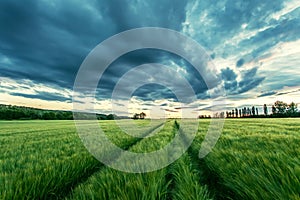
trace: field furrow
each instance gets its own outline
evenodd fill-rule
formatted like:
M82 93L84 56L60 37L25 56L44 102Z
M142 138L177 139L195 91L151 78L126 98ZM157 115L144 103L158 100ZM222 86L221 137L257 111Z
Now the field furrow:
M169 194L170 199L189 199L193 200L195 199L200 200L204 200L213 199L209 191L207 186L201 182L201 177L203 173L199 167L198 162L199 159L191 154L190 147L187 152L184 153L181 157L168 167L169 174L168 175L172 181L171 187L169 189L170 196ZM175 120L175 126L181 135L181 144L177 145L187 145L188 141L187 140L187 134L184 133L184 129L180 128L180 123ZM190 127L184 127L188 129Z
M299 169L300 163L299 156L300 150L298 145L300 142L299 134L285 128L286 121L282 122L276 120L278 130L269 132L275 119L265 119L255 120L251 119L256 122L255 130L252 125L248 127L247 123L238 127L232 125L239 120L227 120L224 127L223 134L215 147L211 153L203 159L199 160L199 166L204 172L204 181L209 185L209 189L215 193L217 199L247 199L251 200L268 199L300 199L300 182ZM205 133L202 129L197 136L192 146L194 156L196 156L200 148ZM262 131L260 127L266 127L266 124L270 124L263 134L257 134ZM299 121L291 119L290 122L299 126ZM239 123L243 123L242 119Z
M166 199L167 197L168 191L167 191L169 183L166 178L167 170L166 168L153 172L145 173L124 173L105 166L104 168L92 176L84 183L75 188L72 193L67 199L126 199L130 200L135 199ZM129 151L141 153L152 152L163 147L174 137L175 129L173 121L168 121L163 128L155 134L138 142L137 144L129 148ZM136 163L129 163L129 165L133 165Z
M74 121L0 121L0 199L128 199L197 199L236 200L241 199L258 200L263 199L296 200L300 199L300 150L299 119L267 119L226 119L222 134L213 150L204 159L199 159L198 154L205 136L209 128L210 120L202 119L198 121L186 119L182 120L130 120L102 121L79 121L82 132L75 128ZM135 156L108 146L102 141L104 137L122 149L140 155L154 155L155 159L140 157L135 160ZM166 164L184 150L180 147L189 145L195 125L198 130L196 136L188 150L178 159L170 165ZM99 162L89 151L94 154L98 153L109 161L107 166ZM158 171L146 172L148 167L160 167ZM174 146L166 152L160 150L170 144ZM145 172L143 173L126 173L131 170ZM117 165L121 171L108 167ZM99 135L99 127L105 133ZM161 154L152 154L158 150Z
M172 187L169 188L169 191L170 199L175 199L182 200L180 199L199 200L205 200L212 199L210 194L206 185L201 184L200 180L201 174L201 172L193 165L190 157L188 153L184 153L181 158L176 161L171 165L168 168L169 177L171 177L172 181Z
M1 149L0 158L0 167L1 171L0 178L0 195L1 199L56 199L68 194L72 187L87 179L89 176L98 171L102 164L98 161L86 150L76 132L74 124L72 128L68 125L60 127L62 128L56 135L52 131L52 122L49 123L43 122L44 130L39 132L35 132L25 135L18 135L14 137L4 137L0 138ZM141 139L123 133L121 129L115 124L111 122L101 123L101 128L105 130L108 137L117 145L125 149L136 143ZM148 134L162 125L161 121L152 127L144 126L139 134L143 135ZM0 126L0 132L7 131L7 125L4 130ZM40 129L41 124L37 124L36 128ZM34 129L34 125L30 128ZM12 125L11 129L15 128Z

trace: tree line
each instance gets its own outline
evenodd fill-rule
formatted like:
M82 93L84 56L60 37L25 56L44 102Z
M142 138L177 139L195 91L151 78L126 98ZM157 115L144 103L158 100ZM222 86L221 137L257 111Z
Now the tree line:
M286 103L282 101L276 101L272 106L270 112L266 104L262 105L263 114L259 114L258 108L254 106L250 107L236 108L229 111L217 113L214 113L212 117L215 118L253 118L274 117L300 117L300 113L297 108L297 103L296 105L293 101L289 104ZM211 116L201 115L200 114L199 118L211 118Z
M0 104L0 120L33 120L37 119L44 120L72 120L74 119L72 111L49 110L46 110L40 109L21 106L7 105ZM96 116L98 120L105 120L122 119L127 117L121 117L114 114L96 114ZM76 119L88 120L89 119L94 119L95 115L95 114L91 113L76 112L75 115L76 115Z
M226 112L214 113L213 116L207 115L200 115L199 118L253 118L276 117L300 117L300 113L298 109L296 103L292 102L288 104L282 101L276 101L269 109L265 103L262 107L263 114L258 112L258 107L253 106L251 107L236 108ZM6 105L0 104L0 120L32 120L36 119L45 120L72 120L74 119L72 111L48 110L26 107L22 106ZM96 114L97 120L129 119L129 117L124 117L118 116L114 114ZM90 113L76 112L76 119L88 120L89 119L94 119L95 115L94 113ZM142 112L141 113L137 113L130 119L144 119L146 116L146 114Z
M135 120L140 119L145 119L146 115L144 112L140 112L142 113L135 113L132 118L133 119Z

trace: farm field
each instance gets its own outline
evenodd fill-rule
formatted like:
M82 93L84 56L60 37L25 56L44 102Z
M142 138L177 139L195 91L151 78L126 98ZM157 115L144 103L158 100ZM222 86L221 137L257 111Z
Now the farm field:
M153 172L136 174L121 172L110 168L99 162L87 151L78 135L73 121L0 121L0 199L160 199L300 199L300 119L226 119L222 134L215 147L204 159L199 159L198 155L201 144L208 129L210 120L199 120L199 130L190 148L175 162L164 168ZM128 120L121 120L116 123L112 121L99 121L100 126L111 141L123 149L134 152L149 152L160 149L169 143L177 133L181 125L172 120L163 121L159 120L137 120L133 122ZM115 159L119 157L118 153L103 148L101 151L114 154ZM118 125L134 133L127 135ZM85 121L83 125L89 127L91 122Z

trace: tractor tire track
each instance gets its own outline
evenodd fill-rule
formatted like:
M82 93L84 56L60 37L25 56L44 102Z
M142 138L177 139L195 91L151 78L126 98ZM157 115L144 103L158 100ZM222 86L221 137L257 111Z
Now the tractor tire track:
M67 185L63 188L61 188L61 192L58 194L48 196L46 199L65 199L71 195L73 190L79 185L84 183L92 176L101 170L101 169L106 166L102 163L98 161L96 161L95 165L92 166L91 169L86 170L83 174L82 176L78 177L74 181ZM120 147L125 150L125 151L130 149L130 148L134 146L142 140L147 136L156 131L160 129L164 126L164 123L161 123L156 126L146 131L142 136L142 137L137 138L132 142L127 145L123 146ZM121 155L122 154L120 154L115 157L115 159L111 161L113 162L118 159Z
M191 145L186 152L176 161L169 166L168 167L168 174L167 178L171 183L168 188L168 199L194 199L203 200L214 199L213 196L214 196L208 188L206 183L201 180L202 172L198 164L199 158L192 155L192 150ZM179 123L175 119L174 126L175 128L181 136L182 142L186 147L189 143L187 138L185 134L181 128ZM180 188L184 188L183 190Z
M199 183L203 185L207 185L208 187L209 193L217 200L223 200L236 199L236 194L228 188L221 183L223 182L221 178L216 172L212 171L206 163L206 162L205 158L201 159L198 157L199 149L192 144L189 148L187 152L192 164L193 168L194 169L198 171L199 175ZM179 130L180 131L184 131L180 129L180 125L179 125L176 120L176 125ZM185 136L184 134L181 135Z

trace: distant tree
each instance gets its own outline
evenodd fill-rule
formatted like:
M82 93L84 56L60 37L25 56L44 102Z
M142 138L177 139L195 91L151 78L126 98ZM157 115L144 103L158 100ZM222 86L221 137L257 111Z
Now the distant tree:
M106 120L107 119L107 115L103 114L98 114L96 115L98 120Z
M256 107L252 106L252 116L255 116L255 108Z
M73 113L69 111L65 112L63 112L64 119L67 120L73 120Z
M47 120L51 120L56 119L55 113L53 112L45 112L43 115L43 119Z
M235 113L237 119L238 116L238 110L239 109L235 108Z
M63 113L62 112L59 112L55 113L55 115L56 119L60 120L64 119Z
M115 115L111 114L110 114L108 115L107 116L107 120L114 120L115 119Z
M250 117L251 112L249 107L248 107L246 112L248 117L249 115Z
M243 117L247 116L246 115L246 107L244 107L242 111L243 113Z
M50 110L46 110L40 109L21 106L17 106L7 105L0 104L0 119L3 120L12 120L27 119L25 120L32 119L58 120L73 120L73 114L76 114L71 111ZM76 112L77 119L93 119L94 114L90 113L88 113L78 112L77 114ZM103 114L97 114L96 113L97 119L107 119L107 115ZM112 116L115 118L118 116L114 115Z
M287 108L288 105L282 101L276 101L274 104L274 105L276 109L277 113L282 114L284 114L286 112Z
M221 112L219 117L222 118L226 117L225 116L224 112Z
M277 113L276 108L273 104L272 106L272 114L275 115Z
M139 119L140 118L140 114L135 113L133 117L133 119Z
M295 116L297 113L297 103L296 105L293 101L292 103L288 105L287 112L289 116Z
M213 118L220 118L220 114L217 112L213 114Z
M267 116L268 114L268 109L266 104L265 103L263 107L264 113L264 115Z
M226 112L226 118L230 117L229 116L229 112L227 110Z
M239 116L242 117L242 111L243 110L239 109Z
M256 108L256 114L258 117L258 108Z
M146 116L147 115L143 112L142 112L139 114L140 118L140 119L144 119Z

